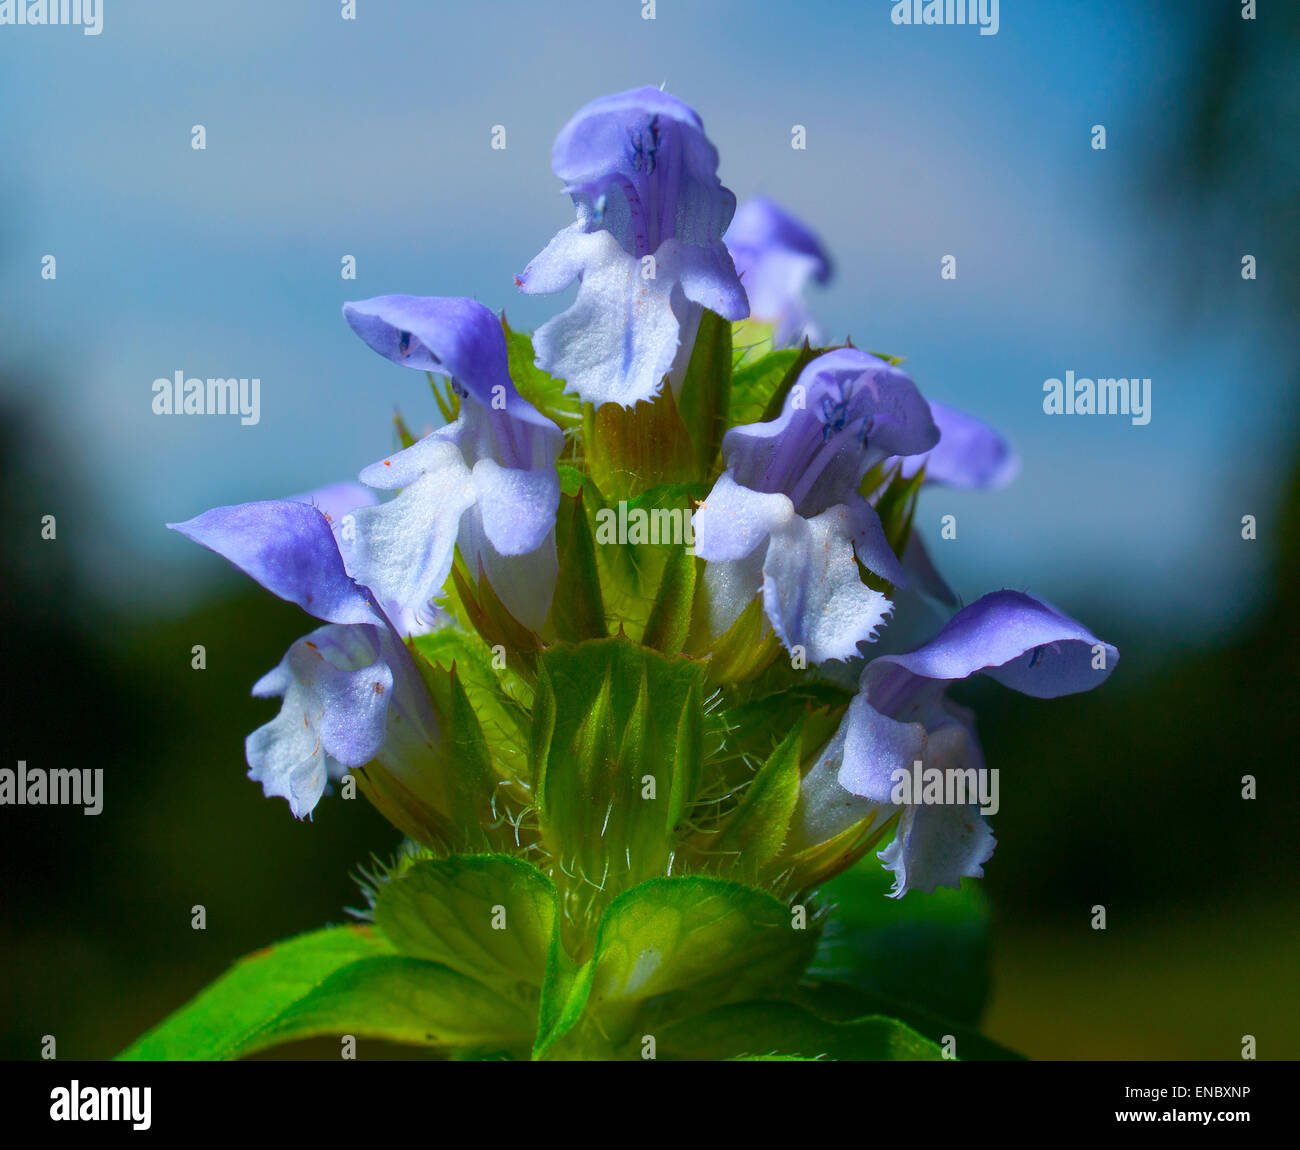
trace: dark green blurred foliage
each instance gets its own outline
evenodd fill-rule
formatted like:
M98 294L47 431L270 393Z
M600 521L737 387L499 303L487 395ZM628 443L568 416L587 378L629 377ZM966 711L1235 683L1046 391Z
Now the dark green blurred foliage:
M1264 547L1273 572L1239 613L1248 619L1235 633L1162 661L1160 637L1130 622L1108 624L1117 611L1100 595L1068 606L1127 654L1105 691L1033 707L983 683L970 692L992 762L1003 769L1003 810L995 822L1000 847L987 871L1000 985L990 1032L1041 1057L1238 1058L1242 1034L1255 1034L1261 1058L1300 1058L1300 998L1293 974L1300 933L1294 902L1300 870L1294 832L1300 820L1292 724L1300 708L1300 682L1295 659L1300 630L1300 459L1296 451L1299 387L1293 386L1288 405L1274 417L1292 431L1276 464L1277 514L1260 517L1256 542L1241 540L1239 519L1227 517L1207 548ZM1300 305L1300 153L1293 146L1295 112L1300 106L1300 5L1259 5L1257 21L1243 21L1239 4L1222 4L1196 12L1203 31L1185 62L1181 99L1157 109L1162 147L1152 158L1144 197L1160 238L1171 244L1181 324L1196 324L1205 314L1241 323L1290 357L1289 377L1300 385L1300 349L1293 332ZM1243 502L1230 474L1222 475L1226 504L1235 516L1260 510ZM1259 260L1259 281L1242 281L1239 258L1249 252ZM1107 907L1107 931L1090 928L1091 907ZM1242 799L1245 775L1256 778L1258 798ZM1170 19L1188 16L1188 5L1167 0ZM1242 378L1241 402L1251 403L1249 380Z
M105 809L97 817L69 807L5 808L2 857L4 910L0 920L5 992L0 998L0 1057L38 1058L43 1034L55 1035L59 1058L107 1058L247 952L288 934L347 918L344 908L362 899L350 874L372 854L391 855L399 836L365 801L325 800L313 822L295 822L283 801L268 801L244 775L243 736L275 715L277 702L251 699L248 689L312 623L300 611L232 578L241 593L164 624L145 627L105 610L94 588L94 572L73 570L69 538L99 530L94 495L65 485L67 447L46 441L43 428L12 408L0 414L0 504L7 509L11 542L0 577L0 628L6 657L0 663L5 764L24 758L31 768L102 767ZM50 512L57 518L57 540L40 541L40 517ZM207 670L191 670L191 647L207 647ZM206 907L207 930L191 929L192 906Z

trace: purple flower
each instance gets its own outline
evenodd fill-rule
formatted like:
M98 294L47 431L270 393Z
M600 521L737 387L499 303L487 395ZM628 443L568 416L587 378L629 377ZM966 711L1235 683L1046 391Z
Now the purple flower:
M254 685L257 697L284 697L280 714L245 740L250 777L262 784L265 795L284 797L298 819L310 815L329 780L376 760L399 776L410 773L437 739L437 723L414 663L368 589L358 584L347 571L335 537L333 515L345 521L354 498L366 498L345 484L293 499L219 507L171 528L224 557L275 594L297 605L328 624L294 643L278 667ZM320 505L332 506L332 515L321 510Z
M560 232L515 280L529 294L553 294L580 280L575 304L534 333L537 365L566 382L569 389L595 405L613 401L628 407L654 396L666 375L674 387L680 384L704 307L732 320L746 318L750 308L722 236L735 210L735 196L717 179L718 156L696 112L675 97L649 87L600 98L580 110L559 133L552 151L553 168L576 206L577 222Z
M932 770L960 772L969 797L982 785L985 768L970 712L946 698L947 685L980 673L1031 697L1048 698L1089 690L1106 680L1119 658L1117 650L1053 607L1018 591L1000 591L985 596L955 614L934 639L909 653L877 657L862 670L858 692L834 736L804 780L797 817L799 838L827 839L874 813L876 826L898 812L899 822L893 842L879 856L895 877L893 895L959 885L962 876L979 877L996 844L980 807L974 803L896 803L899 795L918 796Z
M394 673L379 654L379 637L387 631L375 625L341 625L328 624L294 643L279 665L255 684L253 694L259 698L284 697L279 716L246 738L246 756L250 765L249 778L262 783L266 795L286 798L295 817L304 818L315 808L329 780L341 778L349 768L363 766L378 755L385 738Z
M903 476L909 478L925 467L925 482L966 489L998 489L1011 482L1019 471L1019 459L1005 439L987 423L948 405L931 401L930 406L934 421L940 432L939 443L928 453L900 460Z
M804 369L775 421L733 427L722 440L727 469L694 517L695 552L708 561L705 574L712 632L724 632L757 594L761 594L769 623L788 650L801 647L810 663L857 657L859 643L870 640L892 606L884 594L863 584L857 562L896 585L906 582L903 571L887 542L878 515L857 489L868 470L891 455L912 455L933 448L938 436L927 404L906 374L873 355L849 348L821 355Z
M273 593L326 622L346 624L387 622L368 591L354 580L346 569L330 519L320 510L300 500L279 500L218 507L185 522L167 525L193 541L221 555Z
M359 478L372 488L401 491L392 501L354 512L355 529L343 546L351 570L373 591L403 635L426 631L437 616L436 601L449 574L457 544L475 577L483 574L511 613L528 627L540 628L549 610L557 573L554 526L561 488L555 462L564 440L561 430L519 395L509 375L504 335L499 320L484 306L469 299L386 296L344 305L344 315L351 326L372 349L395 363L448 376L461 402L458 419L409 447L365 469Z
M930 401L930 410L940 434L939 442L929 452L887 461L884 471L891 472L895 463L904 478L911 478L924 466L924 484L963 489L996 490L1011 482L1019 471L1019 459L1005 439L993 428L981 420L942 403ZM958 598L933 564L919 532L913 530L901 556L909 586L949 606L957 605Z
M347 529L347 516L359 507L373 505L378 499L373 491L357 482L343 481L287 498L291 501L305 503L320 510L332 527L336 534Z
M805 225L767 197L756 197L741 205L723 238L729 250L748 297L752 318L774 325L773 342L777 348L799 345L806 338L814 345L821 341L822 333L811 317L802 294L809 279L825 285L833 275L830 259L819 239Z

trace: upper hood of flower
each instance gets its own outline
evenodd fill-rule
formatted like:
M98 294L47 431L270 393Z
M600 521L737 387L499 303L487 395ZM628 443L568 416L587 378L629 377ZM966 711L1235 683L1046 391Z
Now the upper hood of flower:
M638 257L655 252L664 240L673 237L686 244L702 246L720 239L735 211L736 199L717 177L718 152L705 135L699 115L684 102L654 87L644 87L596 99L577 112L559 133L552 151L553 169L573 199L585 229L610 231L627 252Z
M581 109L561 131L554 145L553 164L576 208L577 222L561 230L515 279L525 294L558 293L578 279L578 297L572 306L539 328L534 337L537 365L566 382L566 389L595 405L611 402L630 407L657 394L666 378L675 391L682 382L703 308L735 321L749 316L749 302L721 237L735 211L735 197L717 177L718 155L695 112L676 98L652 87L601 98Z
M166 526L224 557L274 594L298 605L317 618L333 623L385 623L366 588L359 585L347 572L330 520L318 507L294 500L277 500L218 507L187 521Z
M773 342L776 347L794 346L807 339L816 346L824 339L804 300L804 289L811 278L824 285L832 276L830 257L818 238L804 224L767 197L757 197L742 203L723 237L747 294L753 319L773 325Z
M768 197L758 195L741 204L723 238L732 254L743 278L747 270L766 257L775 253L787 253L805 257L809 260L812 277L822 284L829 282L833 269L829 254L820 240L805 224ZM746 285L753 299L753 287L747 278Z
M753 490L787 494L800 514L809 517L852 498L867 470L890 455L914 455L932 448L940 438L929 407L907 374L878 357L851 347L820 355L805 368L791 390L778 417L770 422L733 427L723 439L723 451L729 468L737 482Z
M903 477L909 478L925 466L925 481L963 489L997 489L1011 482L1019 471L1019 459L1007 440L989 424L960 410L935 401L930 401L931 414L940 433L939 442L927 453L900 460Z
M843 721L846 737L840 783L853 794L888 802L894 771L910 769L915 760L922 757L928 734L953 721L953 712L942 696L949 684L981 673L1028 696L1045 699L1089 690L1103 683L1119 660L1119 651L1052 606L1021 592L1005 590L983 596L954 615L933 640L910 652L874 658L862 671L859 691Z
M475 441L468 445L475 458L491 458L506 468L533 468L553 463L564 439L561 430L519 394L510 376L504 333L499 320L486 306L468 298L389 295L344 304L342 313L351 327L371 349L398 365L447 376L462 397L472 400L475 407L461 431L468 431Z

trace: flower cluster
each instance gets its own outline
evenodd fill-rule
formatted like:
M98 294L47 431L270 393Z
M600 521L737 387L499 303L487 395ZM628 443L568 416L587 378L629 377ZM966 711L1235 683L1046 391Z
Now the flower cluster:
M559 886L576 930L615 893L656 876L715 873L788 897L813 888L879 845L897 896L981 876L995 840L976 802L919 803L911 773L936 767L970 780L972 797L986 771L970 712L947 698L947 687L979 673L1037 699L1091 689L1113 670L1118 652L1056 609L1019 591L996 591L960 609L912 526L923 485L994 489L1013 478L1017 460L1001 436L973 416L925 399L899 362L846 344L827 348L802 296L807 284L829 280L832 263L814 233L766 198L737 205L718 177L718 154L691 107L648 87L597 100L577 113L556 138L552 164L577 213L515 279L524 293L557 293L577 281L577 299L528 338L476 300L389 295L343 305L349 327L387 362L428 373L446 424L364 469L359 479L300 497L215 509L174 527L321 621L253 690L283 699L279 715L247 738L249 775L305 818L332 781L350 773L399 829L432 852L501 851L531 862ZM595 540L592 524L621 505L689 528L668 543ZM886 645L895 612L910 596L951 614L927 641L906 652Z

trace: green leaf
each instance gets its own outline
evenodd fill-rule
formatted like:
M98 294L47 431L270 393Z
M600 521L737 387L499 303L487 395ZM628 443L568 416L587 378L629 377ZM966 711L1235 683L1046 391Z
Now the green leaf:
M394 426L400 448L404 449L411 446L416 442L416 438L411 432L400 411L394 411Z
M810 959L817 943L815 931L795 929L790 908L764 892L719 879L694 876L650 880L619 896L610 905L600 925L588 1007L596 1027L615 1047L671 1020L722 1004L758 996L794 981Z
M552 882L535 867L519 859L503 855L455 855L447 858L421 860L411 865L402 876L380 885L374 913L376 925L401 954L430 960L475 979L510 997L520 997L520 984L540 989L545 975L556 918L556 892ZM523 1001L536 1003L537 994L522 994Z
M801 755L803 723L797 722L756 773L746 789L743 798L717 837L706 849L717 857L720 865L735 872L744 881L755 882L768 864L780 853L798 800L801 780Z
M881 1001L907 1004L970 1026L978 1025L989 990L988 906L981 886L973 880L963 880L961 889L940 888L929 895L915 890L902 899L887 898L893 877L872 856L821 887L820 895L831 904L831 921L821 945L815 967L819 975L880 996Z
M392 945L370 928L351 926L322 929L290 939L241 959L231 969L192 1000L130 1046L119 1058L129 1060L209 1060L235 1058L252 1035L343 967L362 959L392 954Z
M525 781L529 778L525 745L530 722L527 704L531 694L523 683L507 669L477 633L454 627L446 627L412 639L411 644L417 654L417 661L439 668L443 676L424 675L435 698L446 695L445 676L454 669L477 718L495 772L509 778Z
M533 1034L534 1020L531 1011L500 995L474 979L439 964L402 956L379 956L360 960L335 972L244 1042L238 1053L244 1055L266 1047L320 1035L342 1034L437 1047L501 1049L504 1045L526 1050Z
M628 408L612 402L600 406L584 405L582 442L587 469L612 506L664 484L687 483L697 480L694 444L666 380L652 399Z
M123 1060L231 1060L279 1044L329 1033L435 1046L527 1050L534 1026L531 1010L498 994L475 979L440 964L395 954L389 940L368 927L335 927L303 935L249 956L120 1055Z
M735 1056L728 1060L739 1061L821 1061L825 1059L796 1055L767 1054L769 1055L743 1055Z
M776 418L780 413L788 394L807 365L830 349L822 348L811 348L806 339L803 346L799 349L795 358L789 365L769 399L759 422L767 422Z
M551 620L558 638L566 642L606 636L605 613L592 534L584 501L584 493L581 487L575 496L562 495L556 518L556 545L559 565L557 588L551 611Z
M688 652L697 657L708 656L707 677L710 684L741 682L755 678L771 665L781 650L781 645L767 619L760 596L756 595L724 634L713 640L709 636L708 593L700 586L693 600L693 613Z
M451 424L457 419L459 412L460 398L454 387L450 385L450 380L444 379L441 385L438 378L432 372L425 371L436 403L446 423Z
M450 764L448 787L449 796L448 807L452 822L462 827L473 828L465 834L468 841L480 839L479 826L490 817L492 793L495 783L491 753L476 712L469 700L459 675L454 668L447 676L447 693L439 706L444 720L441 731L447 758Z
M575 395L565 393L565 383L536 366L534 349L531 335L510 329L503 312L501 322L506 341L509 373L521 395L565 430L582 425L581 403Z
M695 479L704 480L711 474L728 421L732 370L731 325L715 313L704 309L678 400L678 408L693 443L695 462Z
M448 672L455 669L466 691L472 699L485 731L500 728L516 738L527 729L527 687L508 672L492 649L477 633L453 626L449 626L412 638L410 644L424 662Z
M754 423L761 420L771 398L780 387L790 368L800 357L799 349L782 349L763 354L736 368L732 381L730 411L730 423L734 425Z
M925 468L921 467L911 478L903 478L900 468L891 475L887 485L876 503L876 509L882 523L887 541L895 554L902 555L909 538L920 488L924 479ZM863 494L870 494L875 488L866 486L873 481L870 474L863 479Z
M610 505L603 503L595 485L588 478L583 482L584 504L594 528L593 538L606 618L618 620L625 634L635 637L643 636L673 553L692 542L691 519L695 503L707 490L702 483L674 483L657 485L634 498Z
M867 352L887 362L893 366L898 366L904 363L908 357L892 355L888 353L878 352Z
M541 639L531 630L516 620L498 596L481 568L477 581L471 574L458 547L451 573L454 592L453 600L463 612L469 624L490 647L500 647L504 652L508 667L529 682L535 673L536 656L542 645Z
M843 1022L830 1022L795 1004L784 1002L749 1002L726 1006L670 1025L656 1033L658 1057L669 1059L714 1060L745 1058L798 1057L806 1059L890 1061L897 1060L941 1060L940 1048L895 1018L871 1016Z
M772 351L774 346L775 328L773 324L756 320L751 317L732 323L733 367L737 370L743 365Z
M641 638L642 644L670 655L679 654L685 646L690 627L696 577L696 561L692 551L683 546L670 549L646 626Z
M972 1026L932 1012L899 999L836 982L816 980L800 987L789 997L824 1018L837 1021L852 1020L868 1014L884 1014L896 1019L931 1041L940 1044L951 1042L954 1057L966 1061L1020 1061L1023 1056L986 1037Z
M558 930L553 943L539 1006L537 1032L532 1055L535 1060L540 1060L566 1036L579 1021L587 1003L595 967L594 958L580 965L576 965L565 950Z
M367 768L353 772L373 803L406 834L427 845L456 850L483 850L486 844L483 828L492 821L493 801L498 782L492 752L475 707L470 703L454 660L449 669L428 660L413 642L418 669L429 692L437 717L440 739L402 774Z
M699 664L669 658L619 637L575 645L553 645L542 654L532 745L538 818L546 848L572 880L573 898L594 905L642 879L665 873L679 832L675 819L692 795L679 793L700 778L704 736L697 718L702 713Z

